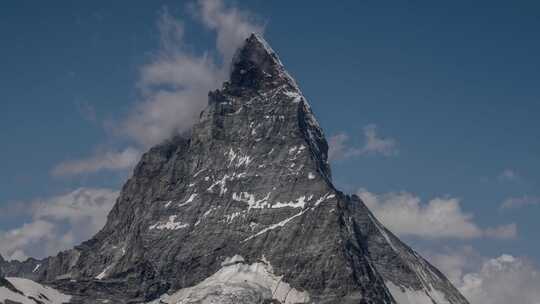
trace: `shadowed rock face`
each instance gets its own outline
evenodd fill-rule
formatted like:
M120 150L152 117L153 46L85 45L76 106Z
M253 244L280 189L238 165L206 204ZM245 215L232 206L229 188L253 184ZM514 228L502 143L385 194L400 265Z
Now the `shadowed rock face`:
M0 254L0 278L3 278L4 276L4 272L2 268L3 265L7 263L6 262L2 256Z
M91 239L73 249L42 261L31 260L17 264L3 263L10 273L45 282L74 295L74 302L91 303L107 299L116 303L145 302L179 290L184 303L200 303L201 293L211 290L214 296L223 294L223 304L233 298L233 303L292 303L292 296L301 303L408 303L395 301L402 295L414 293L436 304L464 304L468 303L442 274L380 224L358 197L345 195L334 188L327 159L328 145L307 101L274 52L262 38L252 34L234 57L229 81L220 89L209 93L209 103L189 135L174 137L144 154L133 175L125 184L104 228ZM237 272L260 283L228 286L238 278ZM234 271L222 264L235 256L242 257ZM285 295L275 296L275 289L282 288L280 284L287 284Z

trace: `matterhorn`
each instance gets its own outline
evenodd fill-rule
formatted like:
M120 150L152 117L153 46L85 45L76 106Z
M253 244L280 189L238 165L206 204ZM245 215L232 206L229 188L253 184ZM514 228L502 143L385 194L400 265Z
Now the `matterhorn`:
M0 303L167 303L172 304L243 303L392 304L468 304L466 300L444 275L382 225L358 196L342 193L334 186L328 159L328 144L307 100L276 54L260 36L252 34L237 51L231 65L230 78L217 90L208 93L208 105L188 134L176 135L145 153L125 185L103 228L94 237L74 248L42 260L30 259L24 262L0 262L5 278L0 281Z

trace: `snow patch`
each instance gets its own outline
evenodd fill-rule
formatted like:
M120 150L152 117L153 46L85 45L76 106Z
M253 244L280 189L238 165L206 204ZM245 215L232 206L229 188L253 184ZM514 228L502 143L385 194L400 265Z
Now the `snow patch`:
M257 200L255 199L255 195L247 192L240 192L238 195L235 191L232 195L232 199L237 201L244 202L248 204L248 210L251 209L257 209L266 208L270 206L268 202L269 196L270 198L270 193L267 193L267 195L261 199Z
M291 221L296 218L302 215L310 209L305 209L300 212L284 220L263 229L257 233L243 240L243 242L249 241L250 240L267 232L284 226Z
M272 208L272 209L288 207L293 208L304 208L307 202L312 200L313 196L311 194L307 199L305 195L300 197L295 200L287 202L276 202L272 204L268 200L271 194L272 193L267 193L267 195L261 199L257 200L255 197L255 195L247 192L242 192L238 193L234 192L232 195L232 199L236 201L244 202L248 204L248 210L253 209L257 209ZM323 201L329 198L333 198L336 195L330 195L326 194L316 201L314 205L317 206Z
M235 218L241 215L241 212L235 212L231 214L225 216L226 220L227 223L231 223Z
M302 196L295 201L285 202L284 203L278 202L272 205L271 208L281 208L285 207L298 208L304 208L306 203L306 197L304 196Z
M295 154L295 153L298 148L295 146L294 146L290 148L288 152L290 155Z
M246 264L242 256L237 255L224 261L223 267L214 274L195 286L182 289L171 295L166 295L148 304L156 304L161 303L172 304L205 303L235 304L240 303L261 303L261 301L273 299L285 304L294 304L309 303L310 298L308 292L303 292L293 288L287 283L283 281L283 277L275 275L270 264L262 261L251 264Z
M177 222L175 221L177 217L176 215L170 215L168 221L164 223L160 223L160 222L154 224L149 227L150 230L156 229L161 230L167 229L170 230L177 230L183 228L185 228L189 226L189 224L186 224L179 221Z
M102 272L95 277L97 280L101 280L106 277L107 273L112 267L114 265L110 264L112 265L107 266Z
M206 170L205 168L202 169L198 171L199 172L194 173L193 177L195 177L201 173L202 172Z
M222 178L222 179L215 182L209 187L208 187L207 191L212 192L213 192L213 188L218 185L220 186L220 195L222 195L227 192L226 183L228 179L230 179L229 175L227 174L225 174Z
M323 202L328 199L336 197L334 196L336 195L327 193L324 195L316 201L312 207L304 209L298 213L290 217L275 224L271 225L266 228L265 228L253 235L243 240L242 242L245 242L265 233L271 230L273 230L284 226L291 221L296 218L302 215L308 211L313 210ZM302 197L297 200L299 202L303 202L305 205L305 197ZM309 202L312 198L312 197L311 195L308 200Z
M197 195L198 194L191 194L191 195L186 202L187 203L188 203L192 202Z
M191 194L189 198L183 203L179 204L178 207L181 207L186 205L192 202L193 202L193 201L197 195L196 193L192 194Z
M205 212L202 216L202 218L205 218L217 208L211 208Z
M14 287L22 293L22 294L13 291L5 287L0 287L0 303L4 303L8 301L24 304L36 304L35 299L45 304L58 304L70 302L71 297L61 293L53 288L42 285L27 279L11 277L4 278L11 283Z
M230 148L226 155L228 159L228 167L235 166L235 167L248 166L251 162L252 160L250 156L246 155L241 155L237 153L231 148ZM253 134L254 136L253 132L256 130L252 130L252 136Z
M285 94L285 95L293 99L292 102L295 103L299 103L301 100L303 96L299 93L294 91L287 91L283 93Z
M314 207L317 207L318 206L323 202L328 199L334 198L335 196L334 194L330 194L328 193L326 194L321 197L314 203Z

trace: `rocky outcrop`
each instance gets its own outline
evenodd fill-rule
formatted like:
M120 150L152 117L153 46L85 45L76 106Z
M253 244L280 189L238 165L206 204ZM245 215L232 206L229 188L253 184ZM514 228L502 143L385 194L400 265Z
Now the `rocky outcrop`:
M307 101L274 52L261 37L252 34L234 57L230 79L221 89L209 93L209 102L190 134L174 137L144 154L133 175L125 184L104 228L91 239L73 249L42 261L28 262L10 272L53 285L74 295L73 302L100 303L104 300L120 303L151 301L159 297L162 302L200 303L210 295L223 303L390 303L409 304L402 299L420 299L414 303L461 304L468 303L441 273L379 223L358 197L344 194L333 186L327 157L328 145Z

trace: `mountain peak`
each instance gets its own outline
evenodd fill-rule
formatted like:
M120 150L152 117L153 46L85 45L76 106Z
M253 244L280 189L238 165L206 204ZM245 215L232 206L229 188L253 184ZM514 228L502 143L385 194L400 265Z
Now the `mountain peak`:
M233 58L233 66L243 61L249 61L257 65L262 64L266 62L273 62L281 66L281 64L274 50L270 46L268 42L259 34L255 33L251 33L250 36L245 39L243 43L238 49L235 54Z
M242 46L238 49L233 58L231 67L230 80L230 84L239 95L245 90L258 90L262 88L276 87L287 82L296 87L294 82L285 71L283 66L277 55L265 40L259 34L253 33L244 41Z
M74 303L182 303L198 303L205 302L246 304L250 303L403 304L410 303L469 304L442 274L379 223L358 197L345 195L333 186L327 157L328 145L306 99L275 53L262 37L252 33L238 50L232 63L231 78L222 88L209 93L209 103L188 136L175 138L146 152L129 180L125 184L104 228L90 240L75 248L41 261L30 260L16 264L3 271L48 283L75 296Z

